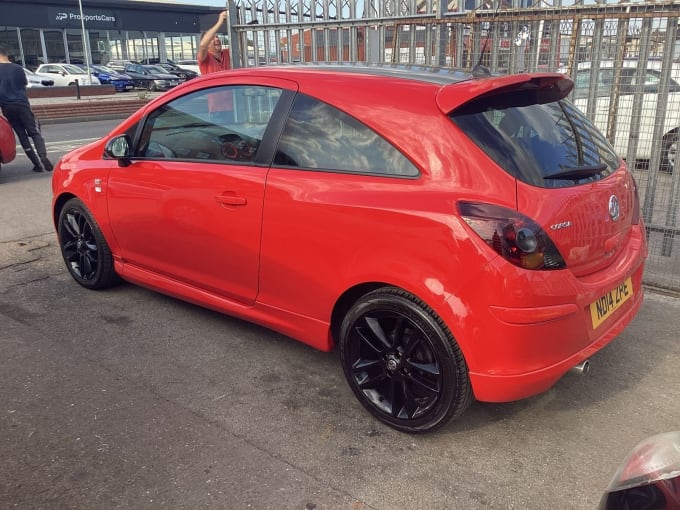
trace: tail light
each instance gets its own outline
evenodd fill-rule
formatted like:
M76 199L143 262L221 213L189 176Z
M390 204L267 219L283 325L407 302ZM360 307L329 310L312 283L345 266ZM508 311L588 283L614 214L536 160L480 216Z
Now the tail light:
M458 209L464 221L496 252L509 262L521 268L533 270L543 270L562 269L566 267L564 260L552 241L544 230L534 221L516 211L503 207L490 204L467 202L458 202Z

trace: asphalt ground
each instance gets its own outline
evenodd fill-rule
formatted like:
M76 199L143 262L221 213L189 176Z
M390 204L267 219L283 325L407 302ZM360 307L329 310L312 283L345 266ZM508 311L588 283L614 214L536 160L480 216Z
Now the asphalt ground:
M23 154L0 172L0 487L0 508L91 509L127 508L274 509L593 509L627 452L640 440L656 433L680 429L679 299L648 291L640 314L623 334L591 359L591 373L585 377L568 375L543 395L506 405L474 403L462 418L435 433L415 436L399 433L375 421L358 403L345 383L337 352L321 353L271 331L127 284L104 292L90 292L73 282L62 261L50 217L50 174L34 174ZM44 127L50 155L55 159L69 146L55 136L73 125ZM94 124L80 127L96 137Z

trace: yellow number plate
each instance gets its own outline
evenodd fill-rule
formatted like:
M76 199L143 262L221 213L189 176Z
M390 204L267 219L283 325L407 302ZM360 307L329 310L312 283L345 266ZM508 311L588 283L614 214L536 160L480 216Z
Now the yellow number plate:
M628 277L625 281L617 286L609 292L605 294L594 302L590 304L590 312L592 321L593 329L595 329L605 321L609 316L629 299L633 296L633 287L631 277Z

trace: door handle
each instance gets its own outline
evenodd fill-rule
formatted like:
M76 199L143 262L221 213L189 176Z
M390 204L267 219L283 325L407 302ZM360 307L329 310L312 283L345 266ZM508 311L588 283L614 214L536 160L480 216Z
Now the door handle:
M216 196L215 198L217 202L226 205L230 205L237 206L246 205L247 201L245 197L238 196L232 192L230 193L224 193Z

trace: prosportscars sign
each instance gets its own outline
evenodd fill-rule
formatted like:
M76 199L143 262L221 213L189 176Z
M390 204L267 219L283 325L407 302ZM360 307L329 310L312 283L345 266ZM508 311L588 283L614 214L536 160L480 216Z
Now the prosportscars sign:
M79 9L71 7L66 8L52 7L48 7L48 17L49 25L53 27L68 28L81 28L81 15ZM96 10L88 9L83 11L83 20L86 27L99 28L116 28L120 26L120 17L116 12L109 10L96 8Z

